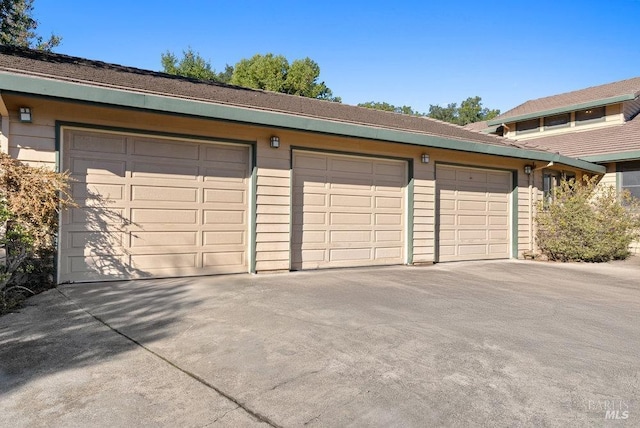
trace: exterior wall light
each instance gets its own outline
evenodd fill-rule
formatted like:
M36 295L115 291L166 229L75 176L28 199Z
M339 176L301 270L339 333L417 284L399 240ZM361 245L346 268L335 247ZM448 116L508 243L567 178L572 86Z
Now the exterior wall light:
M278 136L271 136L270 139L270 147L273 148L279 148L280 146L280 141Z
M19 112L19 118L20 122L29 123L33 122L32 121L32 112L30 107L20 107Z
M430 160L430 158L429 154L422 154L421 157L421 162L425 164L428 164Z
M524 168L524 172L526 175L530 175L532 172L532 166L530 165L525 165Z

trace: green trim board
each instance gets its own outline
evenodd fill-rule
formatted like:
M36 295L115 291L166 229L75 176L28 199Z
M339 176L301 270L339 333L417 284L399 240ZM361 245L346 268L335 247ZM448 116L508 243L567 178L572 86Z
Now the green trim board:
M518 230L519 226L518 209L518 188L519 190L518 181L518 170L512 170L512 187L511 197L512 201L511 205L511 258L516 259L518 258L519 235ZM533 239L532 235L529 239Z
M519 148L466 141L406 131L297 115L293 114L220 104L153 94L131 92L120 89L101 87L29 76L0 73L0 90L16 94L22 94L95 104L180 115L309 132L436 148L491 155L532 160L552 161L596 173L604 173L599 165L548 152L533 151Z
M540 117L548 116L596 107L600 107L616 103L633 100L637 97L635 94L626 94L623 95L600 99L587 102L574 104L552 109L538 111L531 113L495 119L488 121L488 126L517 122Z
M406 259L408 265L413 264L414 240L414 219L415 215L414 208L414 160L411 158L354 152L325 149L312 148L303 146L290 146L290 190L291 188L290 197L290 236L292 236L293 216L293 173L294 151L314 152L323 154L338 155L369 158L376 159L384 159L405 162L407 163L407 182L406 186L407 192L407 222L406 226L407 246L407 255ZM290 269L291 267L291 256L290 258Z
M518 243L519 245L518 234L519 221L518 214L518 170L506 168L494 167L487 167L461 163L436 161L434 165L435 189L435 225L434 254L435 262L438 263L440 255L439 244L440 216L440 189L438 185L437 170L439 165L446 166L475 169L481 170L498 171L511 173L512 177L511 202L511 234L510 238L511 250L510 258L518 259Z
M256 274L257 252L257 176L257 142L251 144L251 185L250 208L251 212L250 237L249 251L250 251L251 262L249 268L249 273Z
M630 152L613 153L598 155L594 155L581 157L582 160L593 163L601 163L623 161L629 161L636 160L640 159L640 151L628 151Z

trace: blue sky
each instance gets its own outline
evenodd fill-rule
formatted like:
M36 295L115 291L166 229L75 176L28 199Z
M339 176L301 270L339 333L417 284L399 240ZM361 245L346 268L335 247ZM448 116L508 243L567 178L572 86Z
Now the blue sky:
M188 46L199 52L217 70L258 53L282 54L291 60L309 56L321 66L321 79L347 104L369 101L384 101L398 105L408 105L425 113L431 104L444 105L477 95L481 96L485 106L505 111L527 100L632 77L640 76L640 0L542 1L354 1L184 0L180 2L136 0L120 1L35 0L35 14L41 34L56 33L64 38L56 52L153 70L161 70L160 55L168 49L179 55Z

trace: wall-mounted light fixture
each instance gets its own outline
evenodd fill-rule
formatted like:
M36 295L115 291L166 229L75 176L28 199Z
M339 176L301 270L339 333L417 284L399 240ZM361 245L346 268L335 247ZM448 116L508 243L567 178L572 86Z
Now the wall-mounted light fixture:
M270 139L270 147L273 148L279 148L280 146L280 141L278 136L271 136Z
M426 164L429 163L430 159L430 158L429 154L422 154L421 157L421 162Z
M528 175L530 175L532 173L533 167L530 165L525 165L524 168L524 173Z
M19 118L20 122L23 122L28 123L32 122L32 112L30 107L20 107L19 112Z

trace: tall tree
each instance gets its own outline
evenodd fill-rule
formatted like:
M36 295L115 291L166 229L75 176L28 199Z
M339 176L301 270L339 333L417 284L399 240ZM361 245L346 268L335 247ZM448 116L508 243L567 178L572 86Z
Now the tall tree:
M228 83L233 72L233 68L227 64L224 72L216 73L209 62L204 59L199 53L189 47L183 51L183 56L179 59L174 53L167 51L161 55L161 62L165 73L204 80L209 80Z
M427 115L432 118L456 124L463 126L467 124L482 121L489 120L499 115L500 109L489 109L482 106L481 97L480 96L470 97L461 102L459 108L457 103L451 103L444 107L437 105L430 105L428 114Z
M306 97L329 100L341 103L340 97L334 97L332 92L324 82L319 82L320 68L318 64L309 58L295 60L290 64L284 56L269 53L264 55L258 54L248 59L243 59L235 65L230 83L241 86L278 92Z
M50 51L61 43L61 37L53 34L47 39L37 34L36 31L39 24L32 16L34 7L33 4L34 0L0 0L0 44L39 49L41 50Z
M360 103L356 106L363 107L378 110L386 111L404 114L411 115L420 116L424 116L424 114L414 110L412 107L404 105L402 106L396 106L392 104L385 102L379 102L369 101L371 102Z

